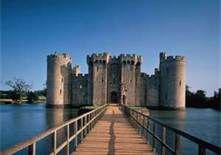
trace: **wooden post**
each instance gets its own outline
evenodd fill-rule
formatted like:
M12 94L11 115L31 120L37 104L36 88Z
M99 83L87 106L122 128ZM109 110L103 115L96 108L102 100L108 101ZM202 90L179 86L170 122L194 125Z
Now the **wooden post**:
M70 128L68 123L67 128L67 155L69 155L69 142L70 132Z
M176 155L180 155L181 151L180 153L180 136L179 135L175 133L175 153Z
M87 116L85 116L84 119L84 126L86 126L87 122ZM87 128L85 128L84 131L84 138L86 136L87 132Z
M57 145L56 147L57 143L57 132L56 129L53 135L53 151L54 155L56 154L56 149Z
M162 127L162 141L165 145L166 143L166 128L164 127ZM165 147L161 144L162 149L161 152L162 155L166 155L166 151Z
M89 124L86 128L86 134L90 133L89 132ZM86 118L86 125L89 121L89 115L87 115Z
M28 148L28 155L35 155L36 153L36 143L31 144Z
M74 142L75 140L74 145L75 145L74 148L75 146L75 150L78 144L78 137L77 133L78 129L78 121L75 121L74 128L74 133L76 136Z
M153 150L155 150L155 137L154 136L156 135L155 130L156 130L155 127L156 129L155 124L153 121L153 135L155 135L151 137L153 137Z
M80 141L82 141L83 139L84 134L83 136L84 132L81 130L81 131L80 135L81 135ZM83 118L80 119L81 123L81 128L82 130L83 126Z
M89 121L93 120L92 119L92 114L90 113L89 117ZM92 121L89 126L89 130L93 129L92 128Z
M203 146L199 144L199 146L198 155L206 155L206 151L204 147Z

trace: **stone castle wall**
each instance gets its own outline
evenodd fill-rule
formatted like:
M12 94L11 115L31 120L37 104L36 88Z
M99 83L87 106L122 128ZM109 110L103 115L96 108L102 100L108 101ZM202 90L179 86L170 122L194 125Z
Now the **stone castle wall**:
M147 88L145 89L147 89L146 94L146 105L150 108L155 108L159 107L160 103L158 102L160 101L159 98L159 90L160 84L159 75L159 71L156 69L155 68L155 73L152 75L147 77L147 85L146 83Z
M84 105L88 105L88 92L87 94L88 86L88 74L86 74L84 75L79 73L78 75L73 75L72 78L72 101L71 99L72 106L77 107Z
M47 77L48 97L47 101L48 105L71 105L77 107L83 105L94 105L98 106L104 104L112 102L122 103L133 106L146 106L155 108L159 107L167 108L180 109L185 108L185 92L186 78L185 80L186 72L185 70L186 66L186 61L184 57L178 56L174 57L168 56L164 53L160 53L160 61L159 70L155 68L155 73L150 76L145 73L141 73L141 69L142 57L137 55L123 54L117 57L113 57L106 53L100 54L87 55L88 70L88 74L84 75L80 74L80 66L75 66L71 70L71 58L66 54L53 54L48 56L48 70Z
M138 77L136 91L136 105L146 106L146 97L147 93L146 95L147 89L147 74L145 73L140 73L140 75Z

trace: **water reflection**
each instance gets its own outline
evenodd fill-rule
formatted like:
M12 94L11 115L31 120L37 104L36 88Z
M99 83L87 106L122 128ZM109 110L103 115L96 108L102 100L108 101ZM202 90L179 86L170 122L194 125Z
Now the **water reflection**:
M46 112L46 121L49 127L61 125L64 122L72 118L75 118L78 114L78 110L76 109L47 109Z
M70 119L76 117L78 113L76 109L49 109L45 108L45 104L26 104L22 105L0 105L0 123L5 125L0 126L1 131L0 134L0 150L2 150L10 147L16 144L24 141L31 138L36 135L47 130L48 129L57 126ZM45 142L41 142L37 144L37 147L47 146ZM38 153L41 154L43 153Z

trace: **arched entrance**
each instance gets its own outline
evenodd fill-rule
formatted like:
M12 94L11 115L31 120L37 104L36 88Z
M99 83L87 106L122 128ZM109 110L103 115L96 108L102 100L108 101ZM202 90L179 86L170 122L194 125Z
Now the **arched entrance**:
M111 102L113 103L117 103L118 101L118 96L117 92L113 91L111 93Z

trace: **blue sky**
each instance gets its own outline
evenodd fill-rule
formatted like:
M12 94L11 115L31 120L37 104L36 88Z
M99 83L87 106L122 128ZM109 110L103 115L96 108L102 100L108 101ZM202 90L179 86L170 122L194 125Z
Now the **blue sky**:
M206 90L208 95L213 95L213 91L221 87L221 66L220 62L221 58L220 31L220 0L109 0L2 0L1 25L1 89L9 89L4 85L4 81L15 77L24 79L32 84L34 89L41 89L46 79L46 56L54 51L63 51L67 52L72 56L73 64L79 64L83 73L87 73L86 55L95 52L109 51L112 55L117 55L121 53L134 53L142 55L145 58L142 66L142 71L151 74L156 66L158 67L159 60L158 56L160 51L165 51L170 55L182 55L186 56L188 61L187 68L187 83L193 91L200 89Z

